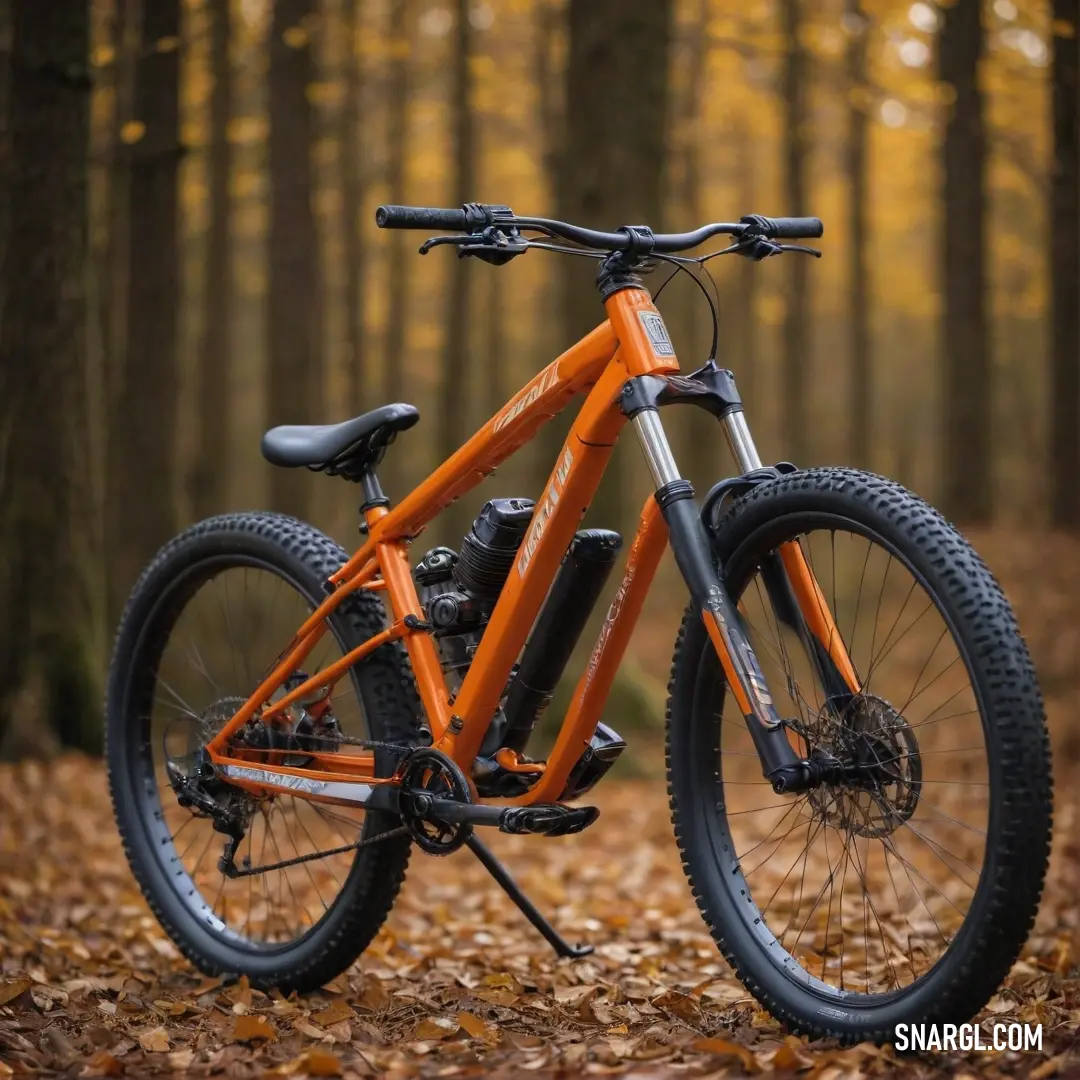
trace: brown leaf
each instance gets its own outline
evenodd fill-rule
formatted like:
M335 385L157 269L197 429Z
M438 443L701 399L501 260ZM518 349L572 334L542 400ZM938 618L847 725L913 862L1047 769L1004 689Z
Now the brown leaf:
M22 977L0 984L0 1007L7 1004L31 988L33 984L31 979L26 977Z
M185 1048L180 1050L170 1052L168 1056L169 1060L170 1066L174 1071L184 1072L190 1069L195 1056L195 1051L190 1048Z
M747 1072L759 1072L759 1067L753 1053L745 1047L727 1040L716 1038L697 1039L693 1044L693 1049L726 1059L737 1059Z
M483 985L495 988L501 988L509 991L516 996L521 996L524 992L524 987L518 979L511 973L504 972L485 976L482 981Z
M1028 1080L1048 1080L1059 1072L1065 1060L1065 1055L1059 1055L1049 1059L1032 1069L1028 1076Z
M249 1042L259 1040L275 1041L278 1037L275 1029L271 1022L264 1016L260 1014L248 1014L237 1016L233 1027L231 1037L233 1042Z
M322 1049L312 1049L306 1051L291 1061L280 1067L279 1071L283 1074L288 1075L298 1074L315 1077L338 1077L343 1075L342 1063L333 1053Z
M164 1027L159 1026L138 1035L138 1041L143 1050L149 1052L167 1052L170 1046L168 1033Z
M458 1015L458 1022L461 1028L474 1038L490 1041L497 1039L497 1035L480 1019L467 1011L460 1011Z
M105 1077L116 1077L122 1075L123 1067L119 1060L107 1051L101 1050L92 1055L88 1063L95 1075ZM0 1070L0 1076L9 1074L5 1074Z
M329 1027L343 1020L354 1020L355 1015L344 998L337 998L325 1009L310 1016L313 1022L325 1028Z
M811 1063L789 1045L784 1044L780 1047L773 1056L770 1067L775 1070L798 1070L809 1067Z
M435 1018L426 1018L420 1021L413 1034L413 1038L420 1041L444 1039L456 1033L459 1027L458 1023L445 1017L437 1017Z

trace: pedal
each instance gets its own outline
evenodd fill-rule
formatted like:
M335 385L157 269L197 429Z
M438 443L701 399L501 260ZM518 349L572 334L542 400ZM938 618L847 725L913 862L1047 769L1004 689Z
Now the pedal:
M595 822L599 815L599 809L593 806L571 807L560 804L543 805L509 808L500 815L499 831L512 834L533 834L549 836L561 836L580 832Z

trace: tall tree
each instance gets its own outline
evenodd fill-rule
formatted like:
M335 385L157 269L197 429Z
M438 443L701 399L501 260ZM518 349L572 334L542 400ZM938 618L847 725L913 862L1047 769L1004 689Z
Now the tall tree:
M111 616L115 616L145 563L176 530L175 497L178 366L179 249L178 214L180 23L180 0L158 0L144 6L135 74L134 119L129 126L127 213L129 232L125 347L120 369L120 385L111 414L107 454L107 509L111 569Z
M17 0L11 5L13 78L8 93L9 168L5 170L10 211L1 278L6 292L0 305L0 456L5 464L0 474L0 724L5 752L16 753L39 746L46 725L64 742L92 747L100 737L99 697L95 678L93 602L84 539L95 532L88 498L86 362L87 164L91 85L88 68L90 29L88 0Z
M672 0L570 0L568 8L568 55L565 80L565 133L559 174L558 217L598 228L614 228L624 224L659 224L662 212L662 165L667 144L668 96L673 10ZM568 265L562 275L566 346L604 319L591 271ZM596 503L597 523L617 526L625 517L619 459L615 457Z
M939 80L950 89L951 102L942 145L944 187L942 209L943 340L943 377L942 502L946 512L964 523L986 523L992 516L992 496L990 423L991 403L991 368L987 327L985 232L987 146L983 103L977 72L984 48L980 0L959 0L942 9L938 53Z
M269 159L270 211L268 245L269 276L267 324L269 367L268 408L270 424L322 422L324 383L321 268L313 202L314 185L311 150L315 127L308 92L316 77L312 32L317 0L275 0L271 29L269 83ZM271 475L271 501L274 509L303 518L310 518L314 488L305 470L273 469Z
M444 386L440 453L444 458L458 448L467 429L467 418L464 413L469 344L468 336L471 290L470 264L460 259L452 263L450 297L446 317L443 370ZM473 118L471 69L474 35L470 18L471 0L456 0L455 31L452 46L450 106L453 114L453 205L462 205L476 197L476 142Z
M739 259L737 293L739 300L737 351L732 361L742 397L752 411L758 387L759 345L757 310L762 266L748 259ZM735 120L735 145L739 147L738 170L739 205L742 212L753 212L757 202L756 161L758 152L757 137L752 120L741 114Z
M365 253L362 238L362 215L366 191L365 178L361 166L361 114L364 88L363 81L364 72L360 56L361 0L345 0L345 46L343 62L344 101L340 111L338 138L340 149L343 218L345 222L344 245L346 340L348 347L350 409L357 413L373 407L369 388L365 383L367 372L367 351L365 347L364 318Z
M205 328L197 362L199 383L199 439L191 495L196 516L203 517L223 510L228 484L229 462L229 379L231 350L232 286L230 232L230 185L232 154L227 128L233 112L233 79L230 55L231 35L230 0L211 0L210 58L212 85L210 100L209 191L210 217L206 251L206 281Z
M471 260L454 259L450 269L450 282L443 349L441 406L439 416L438 458L444 460L460 447L470 432L467 387L469 370L472 282L476 264ZM453 116L453 154L452 205L460 205L476 199L476 145L471 96L472 82L470 74L474 35L470 19L471 0L456 0L456 30L452 43L452 59L451 109ZM468 524L464 517L467 507L459 503L447 509L446 518L451 535L458 535Z
M676 228L695 229L703 223L702 192L702 145L701 128L704 85L709 52L709 0L697 0L691 20L677 45L679 59L672 74L675 85L668 104L674 109L668 125L671 145L666 156L673 166L673 180L669 194L678 210ZM683 475L697 486L709 483L716 470L717 454L701 450L724 442L712 416L693 408L681 423L673 428L675 454ZM685 371L696 368L706 361L711 337L706 331L705 302L699 290L682 274L679 281L672 281L672 288L679 287L678 304L671 303L673 338Z
M785 199L784 214L796 216L809 214L806 193L806 169L809 139L807 97L808 56L803 39L801 0L782 0L781 13L785 46L781 91L783 105L785 158ZM797 464L804 465L809 448L806 433L805 375L810 366L812 338L808 297L808 266L805 257L792 257L787 260L788 283L783 325L783 359L782 364L783 394L782 417L785 447Z
M851 461L864 467L870 466L873 396L870 333L870 270L868 258L867 151L868 119L866 113L866 65L868 21L862 9L861 0L846 0L845 27L849 35L846 61L848 80L848 122L845 155L848 189L848 289L850 300L848 319L848 345L852 387L850 443Z
M388 95L388 142L387 183L392 203L407 204L408 105L411 86L412 0L392 0L389 30L391 42ZM407 322L409 316L408 261L414 250L410 234L401 229L391 233L388 276L389 301L384 362L385 402L395 402L403 400ZM404 494L405 472L400 454L390 453L383 464L384 486L393 500L400 499Z
M1076 0L1053 0L1052 124L1053 154L1050 218L1051 262L1052 347L1050 389L1050 443L1051 519L1054 526L1075 530L1080 529L1080 438L1077 433L1077 417L1080 412L1080 255L1080 127L1078 120L1078 60L1080 56L1080 3Z

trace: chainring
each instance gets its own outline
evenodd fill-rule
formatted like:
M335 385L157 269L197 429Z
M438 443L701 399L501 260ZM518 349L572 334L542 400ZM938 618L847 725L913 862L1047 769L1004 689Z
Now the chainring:
M457 850L472 836L473 824L441 821L431 816L430 801L435 798L468 804L472 802L472 794L467 778L456 762L440 751L429 747L422 747L411 751L401 772L399 810L403 822L418 847L426 853L441 856L448 855Z

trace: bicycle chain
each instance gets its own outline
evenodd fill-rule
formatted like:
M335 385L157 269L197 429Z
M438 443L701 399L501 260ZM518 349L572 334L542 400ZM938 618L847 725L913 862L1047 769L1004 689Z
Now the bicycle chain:
M237 868L234 861L221 869L229 879L246 877L282 869L323 858L353 851L409 833L408 827L403 825L372 837L358 841L356 843L299 856L279 862L252 867Z
M386 832L349 844L254 867L237 867L233 856L227 853L222 855L219 865L222 872L231 879L247 877L287 868L315 860L359 850L365 847L410 833L408 826L402 825ZM354 745L363 749L391 751L403 757L411 753L414 748L376 740L367 740L343 734L337 737L311 735L307 738L342 744ZM269 747L266 752L276 752Z

